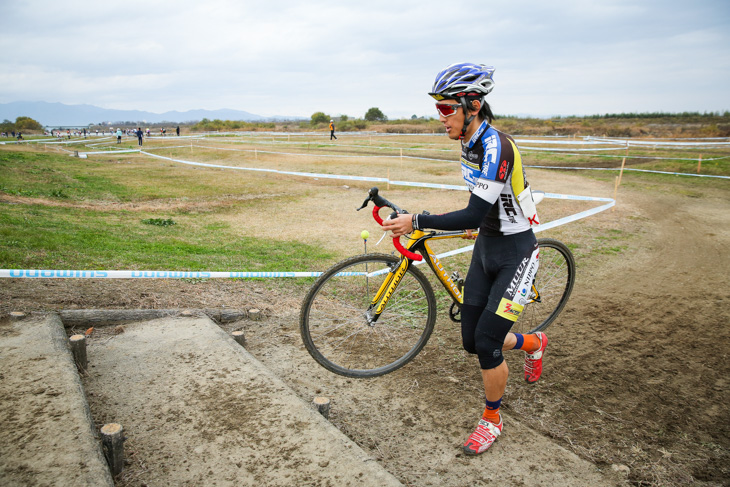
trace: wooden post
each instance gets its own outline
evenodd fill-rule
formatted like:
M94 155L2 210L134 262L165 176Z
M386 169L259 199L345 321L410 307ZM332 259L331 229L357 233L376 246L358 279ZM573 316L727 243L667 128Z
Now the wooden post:
M325 397L319 396L315 397L312 403L317 410L325 419L329 419L330 405L330 400Z
M697 174L700 174L701 166L702 156L700 153L698 161Z
M232 332L232 336L237 343L243 347L245 347L246 344L244 331L240 330Z
M80 371L86 370L88 365L87 358L86 348L85 335L81 334L77 334L70 337L70 341L71 349L75 362Z
M110 423L104 425L101 429L102 445L105 457L109 466L112 476L117 476L123 469L124 464L123 437L123 429L121 425L117 423Z
M251 309L248 311L249 319L256 321L259 321L261 318L261 313L259 309Z
M624 157L622 161L622 163L619 176L618 178L618 182L617 186L620 186L622 177L622 174L624 169L626 158Z

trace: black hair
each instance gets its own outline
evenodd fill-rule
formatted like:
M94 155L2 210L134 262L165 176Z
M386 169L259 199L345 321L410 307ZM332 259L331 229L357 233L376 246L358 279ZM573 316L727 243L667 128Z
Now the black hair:
M481 105L478 113L478 117L483 120L487 120L491 124L495 118L495 117L489 105L483 97L478 99L471 100L472 107L474 101L479 101Z
M487 120L491 124L495 118L490 106L483 98L481 106L479 113L479 117Z

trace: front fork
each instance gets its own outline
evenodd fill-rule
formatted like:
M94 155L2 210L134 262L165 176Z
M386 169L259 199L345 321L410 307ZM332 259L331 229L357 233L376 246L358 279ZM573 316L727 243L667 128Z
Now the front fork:
M365 316L369 325L373 327L385 308L390 298L396 290L401 280L406 273L413 260L403 256L397 264L392 266L390 271L384 280L368 308ZM420 230L414 230L405 247L408 250L412 251L421 238L425 233ZM421 251L422 246L415 250Z
M366 318L369 325L374 326L389 300L397 288L401 280L407 271L411 261L404 257L398 263L393 265L390 271L384 280L372 301L366 313Z

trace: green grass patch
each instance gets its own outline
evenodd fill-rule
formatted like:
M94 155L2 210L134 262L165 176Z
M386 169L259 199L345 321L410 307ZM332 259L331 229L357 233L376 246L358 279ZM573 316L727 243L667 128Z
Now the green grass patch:
M0 268L78 269L83 270L106 269L203 271L297 271L311 269L318 260L331 258L330 254L320 248L295 241L289 242L236 236L223 225L214 228L193 217L180 217L180 223L173 226L146 225L140 221L137 213L126 211L96 211L34 205L26 206L5 206L0 214Z
M0 151L1 192L9 195L56 200L59 204L0 204L0 268L169 270L192 271L297 271L314 269L318 261L331 259L334 255L319 247L302 243L294 239L287 241L241 236L241 230L223 221L232 212L254 205L264 204L255 198L247 200L226 200L231 195L265 193L274 182L237 175L220 179L220 174L181 167L171 170L169 166L137 156L120 160L118 156L102 156L95 160L73 158L63 154L17 151ZM136 204L156 200L148 210ZM164 209L165 216L153 213L158 206Z

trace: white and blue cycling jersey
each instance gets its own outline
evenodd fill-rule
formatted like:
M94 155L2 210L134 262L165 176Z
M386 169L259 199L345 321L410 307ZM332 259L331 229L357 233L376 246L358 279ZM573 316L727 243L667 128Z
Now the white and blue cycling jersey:
M525 216L515 196L521 193L527 185L520 154L513 139L492 127L485 120L470 139L462 144L461 164L462 175L471 193L493 205L490 211L484 218L480 226L480 233L492 236L516 234L531 229L530 222Z

